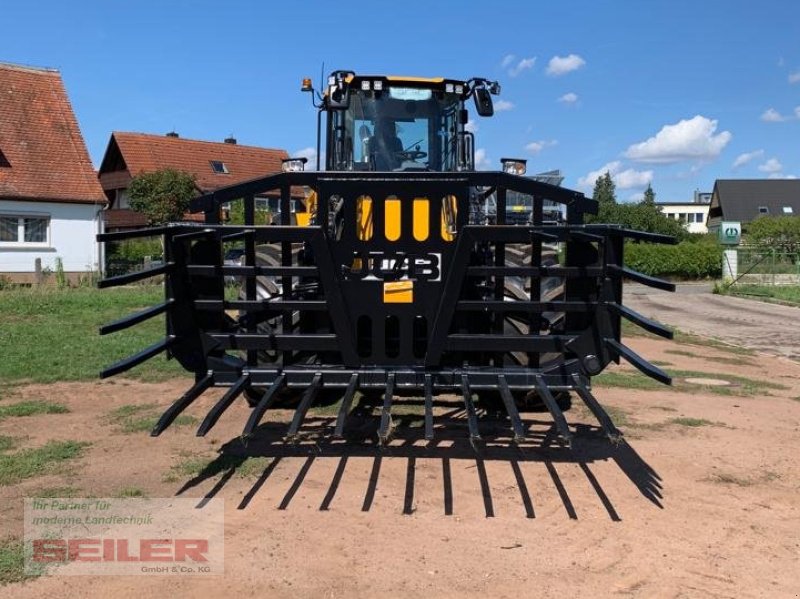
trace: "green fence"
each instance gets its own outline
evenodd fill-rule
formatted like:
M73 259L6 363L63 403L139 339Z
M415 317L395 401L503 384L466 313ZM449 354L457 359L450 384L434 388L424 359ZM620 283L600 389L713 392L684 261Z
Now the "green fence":
M800 254L783 252L767 248L745 247L737 248L738 274L742 282L753 283L765 285L775 285L800 284Z

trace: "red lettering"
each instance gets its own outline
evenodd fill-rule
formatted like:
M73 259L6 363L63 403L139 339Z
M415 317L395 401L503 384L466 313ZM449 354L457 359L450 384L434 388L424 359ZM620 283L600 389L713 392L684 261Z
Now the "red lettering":
M141 561L173 561L172 546L172 539L142 539L140 542L140 557Z
M208 558L204 554L208 552L208 540L194 539L175 539L175 561L186 561L187 556L196 562L207 562Z
M134 562L139 561L139 557L135 555L131 556L129 553L128 540L124 539L118 539L117 542L117 557L116 561L121 562Z
M100 561L99 551L100 539L70 539L68 543L69 551L69 561Z
M67 557L67 542L62 539L35 539L32 543L33 546L32 561L41 563L58 562L66 561Z

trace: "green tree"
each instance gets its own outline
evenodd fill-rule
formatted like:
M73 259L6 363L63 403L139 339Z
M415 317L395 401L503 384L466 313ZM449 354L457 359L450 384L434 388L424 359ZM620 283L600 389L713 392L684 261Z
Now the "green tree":
M664 215L654 201L650 201L648 197L654 200L655 194L649 186L650 195L645 191L645 197L640 203L618 203L606 201L600 201L598 214L594 216L587 216L586 223L599 223L618 224L626 228L642 231L672 236L680 240L689 239L691 236L679 222ZM600 178L597 183L600 185Z
M761 216L749 224L747 230L747 238L749 242L764 248L773 248L780 251L790 253L800 253L800 216Z
M181 171L167 168L134 177L128 189L129 203L132 209L145 215L152 226L181 220L188 209L190 200L196 195L195 175Z
M643 196L642 204L649 205L655 205L655 193L652 188L652 187L649 183L648 186L644 193L644 198Z
M600 176L596 181L593 193L593 198L601 204L616 204L616 197L615 193L616 187L611 177L610 172L606 171L604 175Z

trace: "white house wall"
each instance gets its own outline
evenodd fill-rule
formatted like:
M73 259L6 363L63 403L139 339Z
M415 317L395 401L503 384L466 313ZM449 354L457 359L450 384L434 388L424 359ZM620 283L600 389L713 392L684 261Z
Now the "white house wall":
M39 201L33 202L0 200L0 215L37 216L48 216L50 220L47 247L25 247L24 243L16 247L0 245L0 273L30 273L34 271L35 260L40 257L42 268L56 269L55 258L61 258L65 272L81 273L99 270L100 264L99 245L95 240L95 235L101 231L101 205L46 202Z

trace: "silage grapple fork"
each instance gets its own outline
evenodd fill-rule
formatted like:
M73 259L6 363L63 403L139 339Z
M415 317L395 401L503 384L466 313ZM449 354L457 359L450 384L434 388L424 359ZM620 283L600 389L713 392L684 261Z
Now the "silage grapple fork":
M103 370L101 378L119 374L165 351L195 376L196 383L166 410L151 433L157 437L209 387L223 387L227 390L205 417L196 433L203 437L235 401L246 399L253 408L242 435L253 436L266 412L289 390L300 396L286 438L295 438L309 409L324 392L337 392L342 398L333 434L341 437L356 392L382 395L378 434L381 443L390 439L392 402L409 393L424 397L424 438L434 437L433 397L440 392L462 396L470 441L482 437L474 396L496 395L507 413L513 437L520 441L526 434L518 409L520 398L534 394L549 411L560 438L569 444L571 433L556 396L572 391L586 404L610 439L620 434L591 391L591 377L622 357L649 377L670 385L670 377L621 342L621 317L661 337L672 338L672 332L623 305L623 278L672 292L675 286L623 266L624 240L674 244L673 238L630 230L609 224L584 224L584 215L597 212L597 204L580 193L504 173L398 173L296 172L275 175L226 188L192 201L192 212L205 212L206 224L184 223L97 236L103 242L157 235L163 236L166 257L162 266L101 280L100 287L125 285L163 274L165 302L101 327L101 335L118 331L165 313L165 339ZM309 226L290 225L291 186L309 186L320 198ZM533 211L529 225L505 225L505 196L509 190L533 196ZM281 195L281 225L255 226L255 197L272 193ZM220 205L238 199L245 201L245 225L219 224ZM473 203L494 193L497 224L487 225ZM223 263L224 247L233 242L244 245L243 263L234 267ZM544 200L564 205L565 221L557 223L543 221ZM225 295L225 277L241 280L241 294L232 300Z

